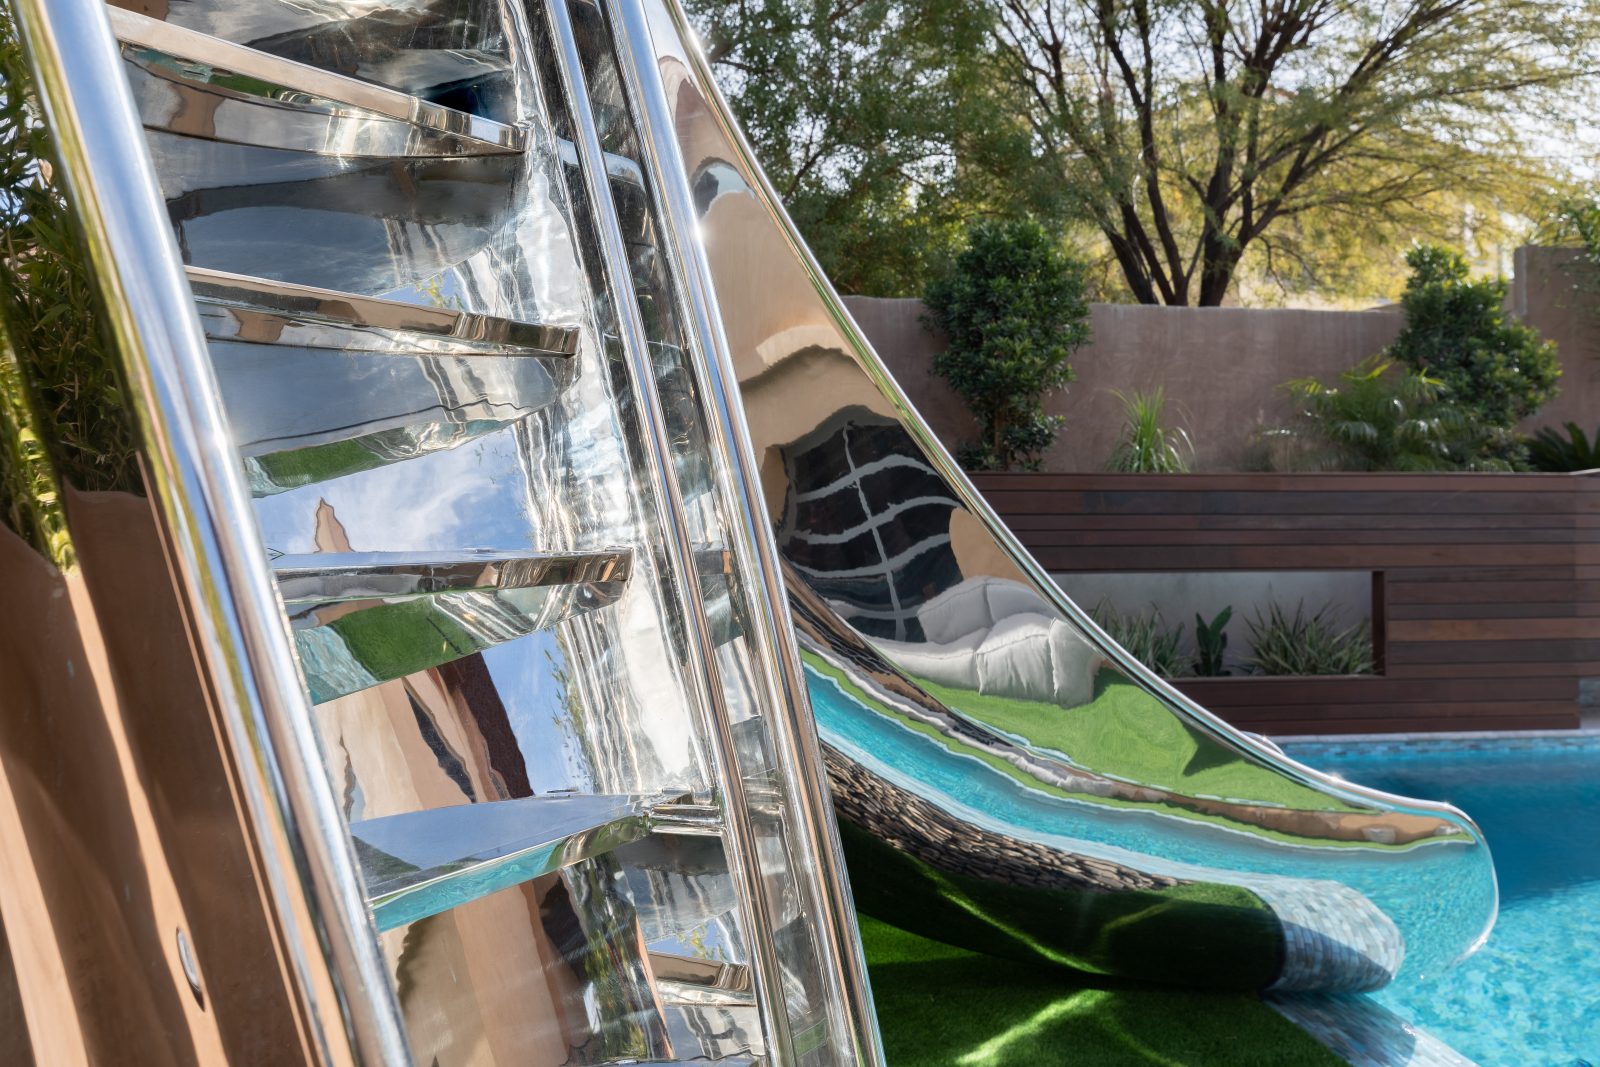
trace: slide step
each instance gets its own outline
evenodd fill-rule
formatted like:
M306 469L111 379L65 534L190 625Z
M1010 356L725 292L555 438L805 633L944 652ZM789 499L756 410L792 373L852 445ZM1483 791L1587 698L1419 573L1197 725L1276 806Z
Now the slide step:
M629 548L579 553L458 553L448 557L407 553L281 555L272 561L313 703L321 703L476 653L543 629L560 620L607 606L619 598L632 570L633 554Z
M393 929L439 913L636 841L650 833L649 812L663 797L622 794L546 796L448 807L352 822L350 828L362 870L367 902L379 930Z
M185 270L201 310L208 337L212 339L406 355L480 357L525 354L569 358L576 354L580 330L576 325L533 323L438 307L432 307L190 266ZM371 334L410 335L421 343L372 339Z
M135 70L132 85L145 127L203 139L341 157L449 157L516 154L526 150L527 138L523 129L457 110L394 89L345 76L124 9L109 8L109 17L126 62Z

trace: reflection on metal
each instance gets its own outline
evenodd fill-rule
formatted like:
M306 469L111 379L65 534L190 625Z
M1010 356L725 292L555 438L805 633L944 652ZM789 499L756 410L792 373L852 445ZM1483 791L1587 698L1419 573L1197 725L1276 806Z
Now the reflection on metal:
M413 343L403 348L391 340L388 351L445 356L506 355L505 348L526 350L522 353L571 357L577 350L579 328L574 325L545 325L376 298L188 266L186 273L208 326L209 339L365 351L360 335L374 332L420 335L426 348ZM209 311L213 307L227 309L226 326L218 325L222 316ZM309 324L329 330L296 330Z
M0 567L23 607L0 657L0 816L17 803L26 836L0 821L0 906L22 919L30 958L100 914L84 955L28 975L30 1041L52 1061L113 1060L118 1033L194 1048L194 1062L595 1064L616 1062L875 1063L873 1025L791 630L782 618L770 531L728 475L737 447L708 355L685 348L652 187L608 35L595 8L536 10L482 0L124 0L109 15L93 0L0 0L29 19L31 54L0 32L3 69L39 68L49 159L20 156L0 197L9 232L32 229L39 190L69 189L91 251L68 313L22 315L27 357L4 363L7 410L46 412L34 436L6 435L6 519L34 543L0 530ZM91 850L42 851L55 812ZM99 350L76 343L102 299L112 328ZM11 767L60 786L41 805ZM51 465L71 476L63 495L33 476ZM29 505L51 505L55 526L42 531ZM51 573L79 555L89 578Z
M483 552L444 559L397 553L278 556L273 564L312 700L319 703L462 658L549 627L564 619L616 603L630 575L633 557L629 549L575 554L544 553L505 557Z
M174 2L151 3L147 0L114 0L113 4L212 37L433 100L447 100L464 110L494 118L507 108L506 98L515 91L507 40L495 0L362 0L358 3L293 0L250 0L236 3Z
M1483 942L1497 907L1492 861L1477 827L1452 807L1386 796L1317 774L1218 721L1132 660L1056 589L972 489L860 335L766 185L672 0L608 0L653 123L645 138L668 204L688 290L699 293L698 343L732 361L760 470L765 512L776 529L836 799L854 858L858 901L887 918L976 948L1149 977L1284 988L1369 989L1388 981L1400 967L1434 972ZM1092 940L1073 935L1076 922L1090 922Z
M345 157L448 156L521 152L525 145L523 130L425 101L413 95L350 78L115 7L108 13L127 62L142 120L147 127L181 135L254 146Z
M351 832L362 867L367 899L380 931L404 925L610 851L647 835L653 799L639 796L569 795L504 800L482 805L455 806L351 822Z
M1328 780L1218 722L1133 662L1052 586L968 485L865 344L764 183L672 0L574 0L524 8L481 0L184 0L154 19L81 0L0 0L0 69L43 104L9 171L0 214L29 254L6 261L5 427L0 582L20 608L0 620L0 897L9 945L49 964L20 974L34 1054L47 1061L113 1060L128 1035L185 1043L199 1062L572 1064L712 1060L819 1067L882 1062L840 849L852 852L862 906L949 942L1103 973L1242 988L1369 990L1403 969L1435 970L1482 940L1496 908L1492 866L1478 831L1461 813Z
M505 592L563 585L621 583L628 579L632 561L630 549L578 554L539 553L511 557L480 553L445 559L387 553L336 557L337 562L310 557L279 556L272 561L282 597L291 609L307 605L372 600L402 601L414 598L466 592Z

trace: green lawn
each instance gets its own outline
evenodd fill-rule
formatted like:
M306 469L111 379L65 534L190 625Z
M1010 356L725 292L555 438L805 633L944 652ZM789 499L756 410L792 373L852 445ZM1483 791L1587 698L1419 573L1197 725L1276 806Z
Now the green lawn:
M1187 992L1075 975L1068 971L989 957L931 941L864 916L860 923L889 1067L1050 1067L1057 1064L1114 1067L1342 1067L1344 1062L1252 995Z
M1317 812L1360 810L1243 758L1199 731L1184 724L1157 698L1108 669L1097 675L1094 700L1077 708L1063 708L1054 704L981 694L916 679L918 685L946 705L977 721L1062 753L1087 770L1195 796L1240 799Z

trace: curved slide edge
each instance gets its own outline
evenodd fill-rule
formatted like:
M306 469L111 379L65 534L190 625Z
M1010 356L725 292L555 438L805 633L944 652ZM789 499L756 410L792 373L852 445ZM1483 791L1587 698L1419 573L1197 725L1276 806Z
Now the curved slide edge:
M758 166L673 0L605 0L617 46L643 100L641 129L662 193L699 316L696 337L734 377L780 555L857 900L863 911L951 943L1085 970L1203 986L1335 991L1373 990L1403 974L1436 973L1485 941L1498 908L1493 864L1480 830L1451 806L1387 795L1322 775L1219 720L1139 664L1060 591L986 504L906 398L827 282Z

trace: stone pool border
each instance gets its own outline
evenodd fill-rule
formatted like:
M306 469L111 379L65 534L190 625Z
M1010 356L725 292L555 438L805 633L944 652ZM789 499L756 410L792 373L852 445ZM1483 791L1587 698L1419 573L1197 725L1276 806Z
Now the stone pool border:
M1272 735L1269 740L1294 759L1291 749L1300 746L1317 746L1321 751L1338 753L1343 752L1366 754L1379 753L1403 754L1424 747L1452 748L1468 751L1488 751L1503 752L1526 747L1549 747L1553 742L1558 747L1586 748L1600 746L1600 727L1564 730L1473 731L1348 734L1325 734Z

